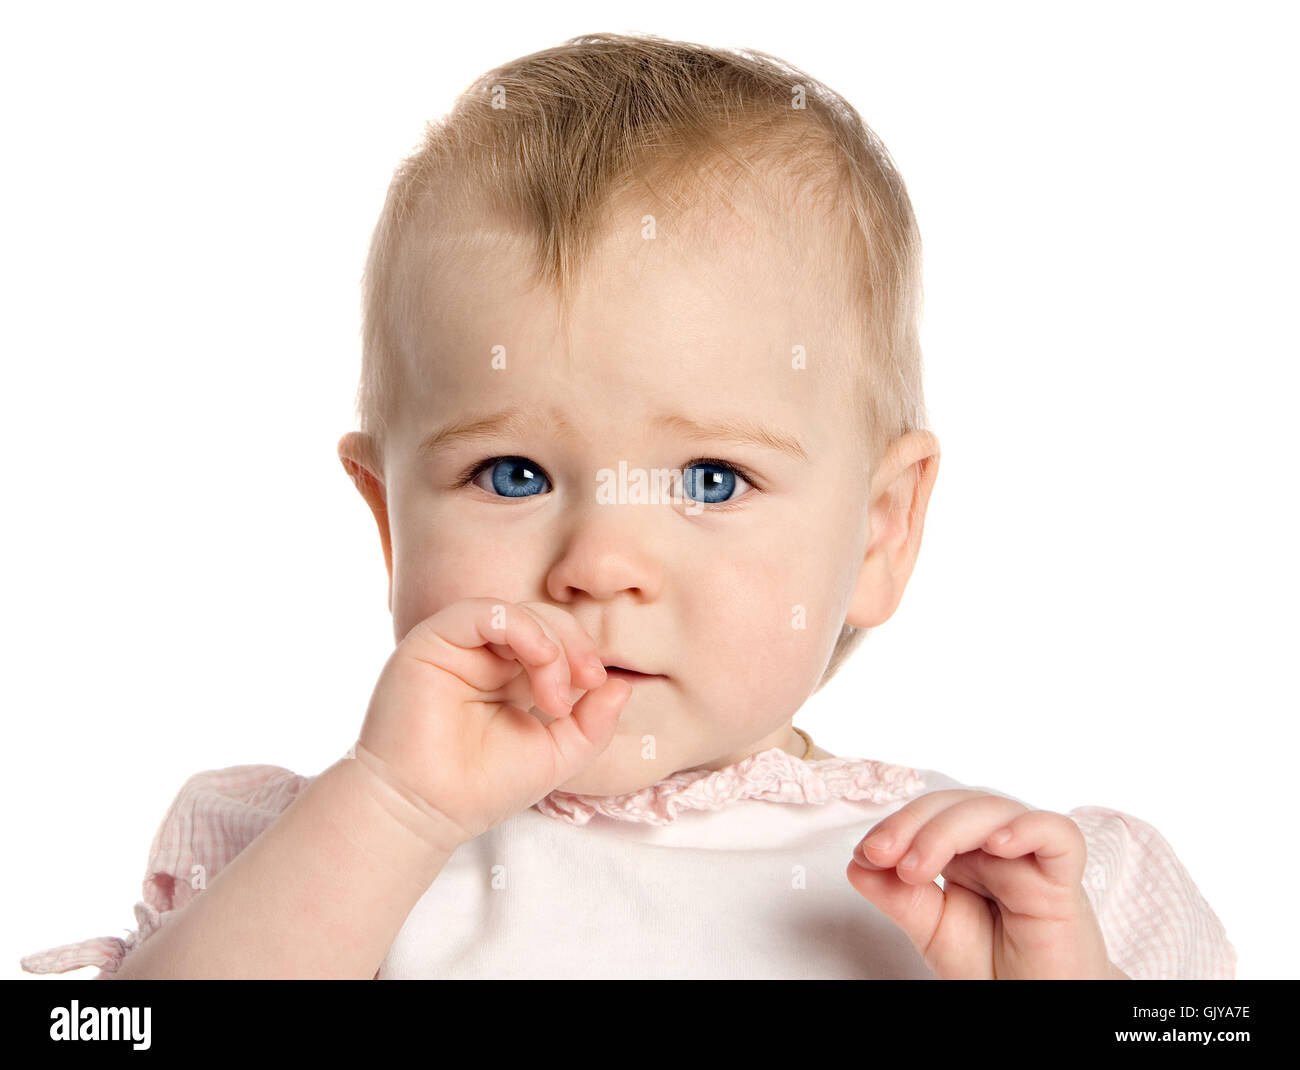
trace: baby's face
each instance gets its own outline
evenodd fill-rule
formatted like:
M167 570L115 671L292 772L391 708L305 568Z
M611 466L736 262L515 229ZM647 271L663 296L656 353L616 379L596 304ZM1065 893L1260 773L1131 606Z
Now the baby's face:
M557 325L558 301L540 286L527 293L526 245L511 252L465 243L459 263L430 281L422 342L427 377L408 392L383 466L392 549L391 604L396 638L453 600L473 596L549 603L570 612L600 650L632 668L661 676L635 684L610 747L562 790L598 795L635 790L685 768L720 768L759 749L788 744L790 719L819 682L842 627L862 564L867 533L868 461L851 406L830 368L849 360L847 331L827 313L834 274L817 239L748 207L761 231L725 220L716 247L690 238L660 216L655 237L643 236L643 204L623 212L575 294L568 337ZM629 488L637 471L675 470L678 501L643 502L618 494L621 465ZM447 440L434 451L420 445L449 426L476 423L510 411L517 415L510 428Z

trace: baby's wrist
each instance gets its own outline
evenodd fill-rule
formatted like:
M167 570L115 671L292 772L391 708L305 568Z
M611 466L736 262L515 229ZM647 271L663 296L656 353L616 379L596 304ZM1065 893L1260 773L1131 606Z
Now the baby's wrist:
M357 740L347 755L363 773L362 778L376 802L397 821L443 855L450 856L464 841L454 823L427 803L402 783L387 762L366 747Z

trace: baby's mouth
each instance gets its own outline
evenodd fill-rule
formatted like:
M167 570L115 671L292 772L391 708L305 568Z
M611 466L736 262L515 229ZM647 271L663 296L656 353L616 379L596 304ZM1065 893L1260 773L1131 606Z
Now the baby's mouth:
M607 677L626 680L630 683L637 683L665 679L661 674L648 674L614 665L607 665L606 669Z

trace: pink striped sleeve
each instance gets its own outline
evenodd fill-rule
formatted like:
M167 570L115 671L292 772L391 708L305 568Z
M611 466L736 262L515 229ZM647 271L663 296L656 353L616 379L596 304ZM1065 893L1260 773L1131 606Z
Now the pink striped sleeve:
M1126 813L1095 806L1083 806L1068 812L1087 841L1087 861L1082 882L1101 926L1112 961L1132 979L1236 979L1237 954L1219 920L1167 842L1154 827Z
M310 779L272 765L245 765L196 773L183 784L154 835L143 885L143 899L133 907L138 928L124 937L99 937L36 952L19 960L23 971L36 974L61 973L87 966L101 967L95 981L115 974L127 953L153 934L204 888L211 879L288 807Z

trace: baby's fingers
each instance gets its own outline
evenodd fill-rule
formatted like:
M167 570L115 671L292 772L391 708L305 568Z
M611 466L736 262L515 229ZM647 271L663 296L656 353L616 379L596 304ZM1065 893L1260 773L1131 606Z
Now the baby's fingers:
M535 673L559 658L559 645L551 640L536 617L510 603L487 597L460 599L415 625L399 645L407 657L441 670L481 693L497 691L519 674L519 665Z
M513 674L504 689L500 688L485 696L488 701L504 700L525 708L531 704L552 718L566 717L572 710L571 695L572 679L570 661L572 654L572 637L560 621L550 621L523 603L497 604L493 610L493 622L502 634L502 641L489 644L487 648L503 659L517 661L527 674L527 684ZM515 647L515 639L523 635L539 637L536 646Z
M1080 884L1086 863L1087 843L1080 829L1070 817L1050 811L1034 810L1025 812L991 834L982 850L1002 858L1017 858L1030 854L1037 861L1039 871L1045 879L1055 885L1070 888ZM1010 831L1010 837L999 839L997 834Z
M993 833L1025 811L1024 805L1012 799L987 794L957 803L934 818L918 832L906 854L899 861L897 867L900 877L910 881L932 881L953 857L985 846Z
M579 624L573 614L564 609L541 602L519 602L519 607L536 617L552 639L560 646L563 656L550 667L562 689L562 696L568 702L573 702L578 696L575 692L591 690L604 684L608 677L595 642Z

